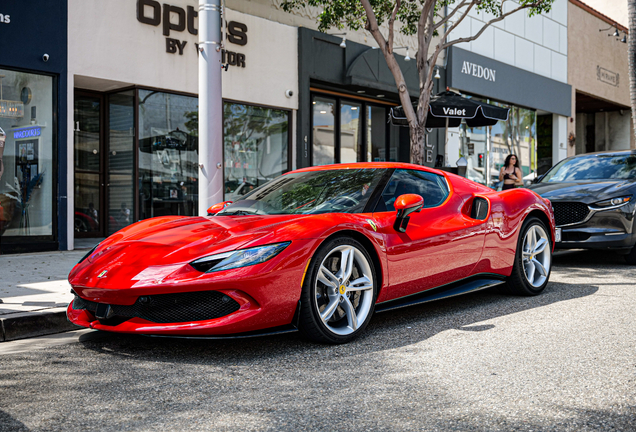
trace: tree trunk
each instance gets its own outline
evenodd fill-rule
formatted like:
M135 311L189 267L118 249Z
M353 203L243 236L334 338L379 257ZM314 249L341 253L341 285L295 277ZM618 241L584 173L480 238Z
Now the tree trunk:
M628 24L629 28L628 45L628 60L630 84L630 92L631 108L634 134L636 135L636 0L628 0ZM631 138L636 140L636 136Z
M411 159L411 163L416 164L423 165L425 158L425 145L426 135L425 128L418 126L409 128L410 141Z

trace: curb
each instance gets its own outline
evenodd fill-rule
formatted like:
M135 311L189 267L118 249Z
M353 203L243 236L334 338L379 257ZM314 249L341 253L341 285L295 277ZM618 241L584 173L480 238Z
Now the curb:
M42 311L12 314L7 317L0 318L0 342L16 340L64 332L78 329L78 327L68 321L66 315L66 308L55 308Z

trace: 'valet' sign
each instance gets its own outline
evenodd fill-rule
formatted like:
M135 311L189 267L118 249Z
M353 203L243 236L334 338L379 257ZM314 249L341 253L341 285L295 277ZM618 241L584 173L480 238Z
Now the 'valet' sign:
M163 34L166 38L166 53L183 55L188 40L182 40L171 37L172 32L182 32L186 31L192 35L198 35L198 30L195 26L195 20L198 16L198 12L191 6L187 6L187 9L153 0L137 0L137 20L141 23L154 26L162 26ZM248 38L246 25L235 21L228 21L226 40L230 43L241 46L246 46ZM246 58L245 54L222 49L222 63L233 66L246 68ZM199 53L198 44L194 43L194 49Z

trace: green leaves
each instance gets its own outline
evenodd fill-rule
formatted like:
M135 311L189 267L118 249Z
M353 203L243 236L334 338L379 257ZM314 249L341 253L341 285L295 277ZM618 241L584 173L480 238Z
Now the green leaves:
M287 0L280 5L285 12L291 12L295 9L305 6L322 7L322 12L318 18L319 30L325 32L331 29L349 29L355 31L365 27L367 20L366 14L361 2L357 0ZM395 18L401 25L400 32L407 35L413 35L417 33L417 25L420 19L421 12L426 1L416 0L403 0ZM396 5L396 1L382 0L369 0L379 26L389 19ZM503 15L502 5L505 3L500 0L476 0L473 9L490 14L495 18ZM528 6L527 13L532 16L549 11L555 0L516 0L519 6ZM461 4L462 0L432 0L436 13L435 23L439 22L444 16L445 12L450 13ZM463 15L463 11L458 11L455 20ZM471 1L468 1L462 9L466 10ZM512 5L517 6L512 1Z

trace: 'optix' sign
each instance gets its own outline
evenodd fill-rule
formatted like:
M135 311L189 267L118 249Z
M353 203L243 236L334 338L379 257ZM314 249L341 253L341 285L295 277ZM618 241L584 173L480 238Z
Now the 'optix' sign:
M41 134L41 128L39 127L34 127L36 128L31 128L19 130L14 132L14 139L21 139L33 137L39 137Z

